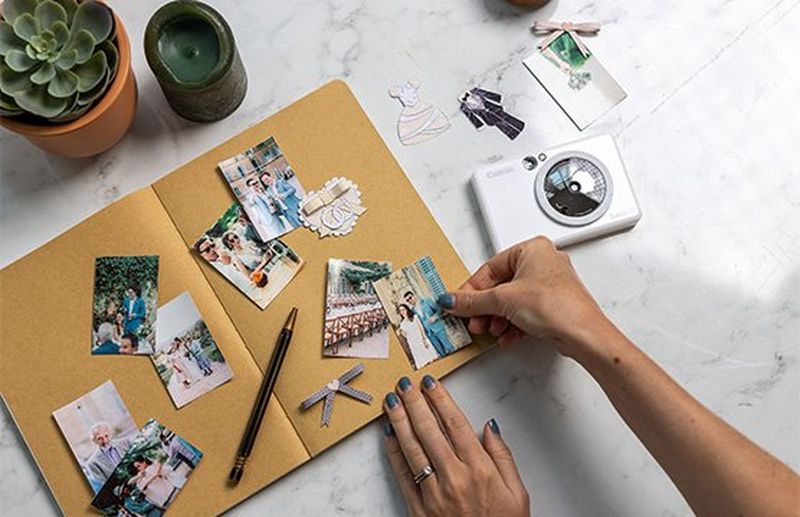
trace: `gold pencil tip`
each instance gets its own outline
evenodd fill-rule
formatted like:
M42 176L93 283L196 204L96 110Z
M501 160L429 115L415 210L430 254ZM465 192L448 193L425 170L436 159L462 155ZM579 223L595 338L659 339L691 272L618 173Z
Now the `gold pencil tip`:
M283 328L286 330L293 331L298 311L297 307L293 307L289 315Z

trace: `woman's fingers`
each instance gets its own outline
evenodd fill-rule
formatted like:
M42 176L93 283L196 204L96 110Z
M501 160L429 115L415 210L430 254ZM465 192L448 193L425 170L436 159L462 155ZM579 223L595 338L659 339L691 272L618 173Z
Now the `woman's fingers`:
M472 289L479 290L489 289L512 279L514 275L515 268L518 251L518 246L513 246L494 256L482 265L466 282Z
M490 323L489 328L489 333L493 336L498 337L502 335L509 328L510 322L506 318L498 316L493 316Z
M507 487L515 494L520 494L527 493L516 466L511 452L501 437L499 426L496 420L492 418L484 425L483 434L484 447L486 451L491 458Z
M510 345L519 341L523 339L527 336L526 333L521 330L514 325L510 325L504 333L500 335L497 341L498 345L502 347Z
M384 423L385 441L388 459L398 481L400 488L409 507L409 513L412 515L421 515L424 509L420 492L413 480L414 475L411 471L402 451L393 427L390 423Z
M421 471L426 466L431 464L413 428L406 412L400 399L394 392L390 392L384 399L384 409L394 430L397 441L407 464L412 474L415 475ZM426 480L426 485L437 482L435 480Z
M403 402L401 410L406 413L413 429L426 454L432 461L434 467L441 470L448 465L452 465L458 460L427 401L418 388L414 386L408 377L402 377L398 383L398 392Z
M430 402L433 407L459 458L468 464L479 456L486 456L479 441L468 420L445 388L430 375L425 375L422 380L425 396Z

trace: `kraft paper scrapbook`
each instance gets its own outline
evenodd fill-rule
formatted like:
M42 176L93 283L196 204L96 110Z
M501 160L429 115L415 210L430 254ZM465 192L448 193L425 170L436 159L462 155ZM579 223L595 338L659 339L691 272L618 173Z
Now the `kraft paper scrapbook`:
M381 397L405 374L417 381L426 373L441 377L485 351L490 341L476 336L472 345L415 372L391 332L388 359L325 358L321 351L325 305L326 268L329 257L392 262L396 270L430 254L447 286L455 289L469 273L344 82L333 81L166 176L162 180L115 203L0 272L0 391L58 504L67 515L91 514L92 493L51 415L53 411L111 378L139 426L153 417L204 451L204 459L170 509L170 515L189 515L198 508L216 514L230 508L381 415ZM235 199L217 167L218 162L272 136L278 141L307 188L317 189L333 176L345 176L358 183L367 210L351 235L321 239L314 233L299 228L282 239L306 260L305 268L265 310L260 309L190 249L193 243ZM159 299L167 301L188 290L234 374L232 380L177 411L148 358L90 355L92 287L95 256L159 255ZM226 480L277 334L292 305L300 309L295 333L243 481L234 488ZM299 405L308 395L362 361L366 368L353 385L377 397L370 405L342 396L328 427L320 427L319 411L301 411Z

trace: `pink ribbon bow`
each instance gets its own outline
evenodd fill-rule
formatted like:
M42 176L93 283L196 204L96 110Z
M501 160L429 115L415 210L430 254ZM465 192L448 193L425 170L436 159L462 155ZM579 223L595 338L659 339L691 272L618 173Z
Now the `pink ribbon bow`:
M539 33L550 33L548 37L541 41L537 46L539 49L544 50L557 39L566 32L570 34L575 42L580 52L587 58L590 54L588 49L579 38L577 34L591 35L599 33L601 27L599 23L588 22L584 23L577 23L565 22L561 23L549 21L535 21L532 30Z

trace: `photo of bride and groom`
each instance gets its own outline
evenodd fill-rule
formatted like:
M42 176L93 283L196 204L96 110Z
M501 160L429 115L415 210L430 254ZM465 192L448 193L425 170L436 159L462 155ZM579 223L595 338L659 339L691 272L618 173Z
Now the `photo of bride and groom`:
M95 278L93 312L93 340L91 353L95 355L124 354L152 354L157 310L158 256L121 256L117 257L97 257L95 264Z
M274 139L271 138L241 153L217 164L223 174L261 239L265 242L277 238L302 225L298 210L301 199L306 195L305 190Z
M233 203L210 229L196 241L193 247L196 252L263 310L294 277L304 265L303 261L295 252L279 239L268 241L262 240L238 203Z
M157 517L163 515L175 499L202 458L204 454L191 444L155 420L149 420L132 441L128 450L92 502L92 506L107 515L135 517Z
M159 309L158 330L159 342L152 360L160 377L177 408L181 408L190 402L230 380L233 374L217 344L188 292L184 292L180 295Z
M417 369L448 355L466 346L471 343L471 336L461 320L446 313L436 304L436 298L447 291L430 257L426 256L411 265L373 282L373 286L412 365Z

